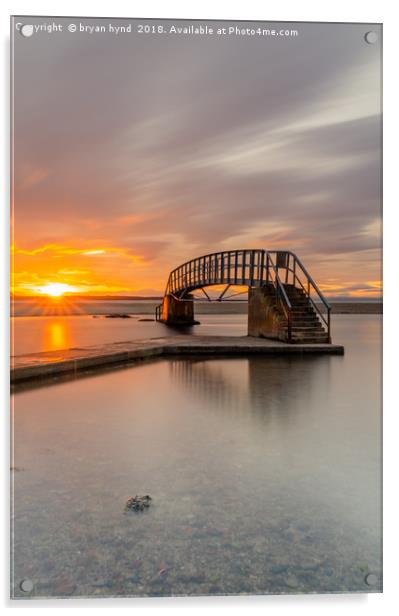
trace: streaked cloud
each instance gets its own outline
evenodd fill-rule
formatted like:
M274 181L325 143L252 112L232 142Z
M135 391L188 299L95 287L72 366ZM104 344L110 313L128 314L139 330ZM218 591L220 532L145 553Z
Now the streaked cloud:
M69 284L102 286L125 292L147 288L162 290L169 270L191 257L214 250L243 247L288 248L298 252L322 285L333 293L373 292L367 281L380 279L381 126L379 45L366 45L363 36L368 26L356 24L301 24L298 39L228 39L89 36L70 37L67 33L51 37L31 37L29 55L18 42L15 55L15 262L18 273L35 270L56 278L63 269L89 271ZM327 281L334 276L340 281L334 286Z

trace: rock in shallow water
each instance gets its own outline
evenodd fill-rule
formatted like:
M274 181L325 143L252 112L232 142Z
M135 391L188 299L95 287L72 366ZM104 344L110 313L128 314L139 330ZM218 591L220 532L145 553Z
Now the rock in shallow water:
M298 580L297 579L294 575L289 575L286 579L285 581L286 585L290 588L297 588L299 584Z
M125 319L130 318L132 317L128 314L124 313L113 313L105 315L105 318L121 318Z
M126 503L125 507L125 511L136 511L134 512L142 511L150 506L150 501L153 499L148 495L141 496L137 495L129 498Z

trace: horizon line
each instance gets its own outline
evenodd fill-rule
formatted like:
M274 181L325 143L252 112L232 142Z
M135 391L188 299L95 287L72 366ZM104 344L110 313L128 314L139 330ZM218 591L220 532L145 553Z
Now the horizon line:
M45 294L29 295L11 295L10 300L13 301L36 300L40 299L45 300L53 299L56 301L62 300L62 298L81 300L106 300L110 301L125 300L163 300L164 295L113 295L86 295L70 293L64 293L63 295L57 298L51 298ZM358 301L383 302L383 296L374 297L364 296L356 296L356 297L345 295L325 295L330 301L349 301L354 302Z

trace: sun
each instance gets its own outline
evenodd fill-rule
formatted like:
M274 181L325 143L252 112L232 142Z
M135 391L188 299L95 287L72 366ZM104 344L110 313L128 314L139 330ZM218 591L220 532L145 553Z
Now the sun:
M42 293L51 297L60 297L66 293L76 291L75 287L65 283L49 283L43 286L38 287L38 292Z

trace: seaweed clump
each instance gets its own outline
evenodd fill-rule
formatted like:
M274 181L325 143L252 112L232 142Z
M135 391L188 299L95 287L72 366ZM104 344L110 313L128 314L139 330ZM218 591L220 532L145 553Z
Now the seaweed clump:
M126 503L125 507L125 511L134 511L136 512L143 511L150 506L152 498L148 495L141 496L137 495L129 498Z

